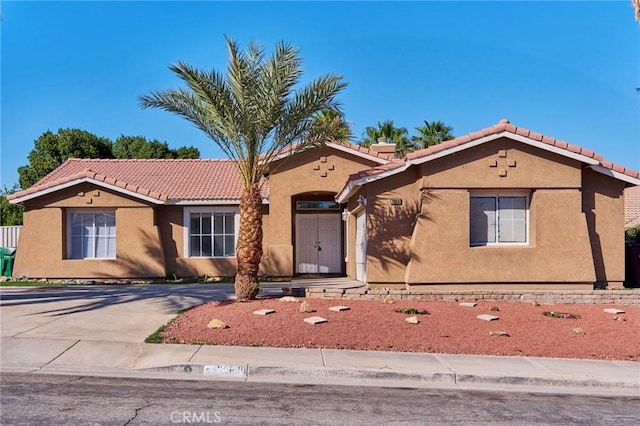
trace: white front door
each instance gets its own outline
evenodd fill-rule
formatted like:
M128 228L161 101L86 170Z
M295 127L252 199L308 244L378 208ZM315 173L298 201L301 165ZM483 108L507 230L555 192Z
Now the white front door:
M356 280L362 282L366 282L366 215L364 211L362 211L356 215L355 249L356 279Z
M331 214L296 214L296 273L341 273L341 217L339 213Z

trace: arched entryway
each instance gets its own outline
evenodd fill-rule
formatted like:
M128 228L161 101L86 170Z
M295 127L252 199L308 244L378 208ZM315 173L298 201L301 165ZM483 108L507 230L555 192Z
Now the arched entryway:
M344 274L343 238L343 224L341 216L340 205L334 201L334 194L305 194L293 198L294 237L295 274Z

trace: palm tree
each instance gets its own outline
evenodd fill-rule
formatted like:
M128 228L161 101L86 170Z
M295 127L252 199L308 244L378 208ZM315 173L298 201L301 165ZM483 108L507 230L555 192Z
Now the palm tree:
M415 128L421 133L417 136L412 136L411 140L421 148L426 148L454 138L454 136L451 132L453 131L453 127L448 125L442 121L436 121L430 122L424 119L425 126L417 127Z
M313 117L314 119L314 127L319 131L323 131L328 134L332 135L334 139L345 142L350 141L352 137L352 132L348 122L344 119L344 113L336 109L325 108L315 113Z
M236 249L237 273L235 280L236 301L253 300L259 291L258 273L262 252L262 208L261 183L273 159L286 148L293 153L315 144L321 144L333 135L327 133L327 126L319 126L313 116L323 109L340 110L335 96L347 85L339 75L326 74L297 89L302 73L300 52L296 47L284 42L278 43L272 55L267 58L263 47L251 42L244 52L232 38L225 37L229 57L226 74L216 70L202 71L181 61L169 67L188 87L152 92L139 98L142 108L159 108L182 116L201 130L236 164L242 183L242 192L240 202L240 224Z
M413 144L409 139L407 129L403 127L398 128L394 126L394 120L387 120L383 122L378 122L377 127L365 127L365 135L360 143L362 146L369 147L373 144L377 143L381 138L396 145L396 152L399 157L403 157L409 152L413 151L415 148Z

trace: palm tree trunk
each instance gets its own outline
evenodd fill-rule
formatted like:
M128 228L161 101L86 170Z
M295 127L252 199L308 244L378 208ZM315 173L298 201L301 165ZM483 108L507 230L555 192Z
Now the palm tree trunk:
M258 277L260 260L262 255L262 240L263 236L262 221L262 199L259 184L252 184L251 186L243 188L240 204L240 224L236 251L237 265L237 274L235 280L235 293L237 301L243 301L255 299L259 291L259 286Z

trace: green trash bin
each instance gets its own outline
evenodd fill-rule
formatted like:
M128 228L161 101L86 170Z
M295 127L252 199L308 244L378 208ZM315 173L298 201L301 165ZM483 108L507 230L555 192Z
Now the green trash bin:
M12 277L12 275L16 249L7 247L2 247L0 250L0 271L2 276Z

